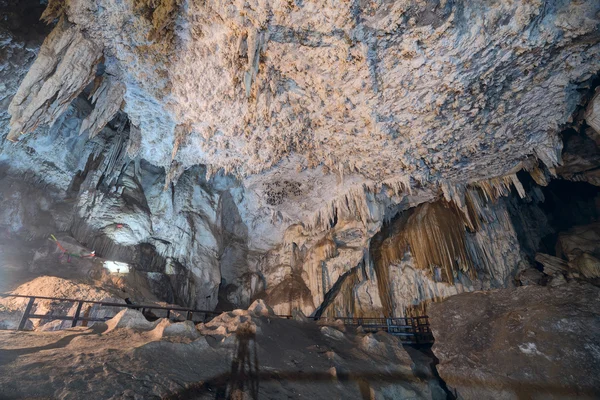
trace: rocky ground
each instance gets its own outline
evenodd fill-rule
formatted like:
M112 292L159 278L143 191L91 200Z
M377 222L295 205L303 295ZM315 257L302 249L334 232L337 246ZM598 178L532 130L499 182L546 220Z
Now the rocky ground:
M212 321L195 329L190 323L170 323L163 319L153 323L146 321L138 311L125 310L106 324L99 324L91 328L76 328L53 332L22 332L0 331L0 399L35 398L79 399L83 398L114 399L206 399L210 398L261 399L303 398L322 399L444 399L446 395L421 355L416 364L395 338L384 333L372 334L342 332L336 328L300 321L280 319L269 314L267 308L255 307L253 311L239 310L223 314Z
M600 398L600 288L586 283L573 281L556 287L528 286L510 289L461 294L430 306L429 310L432 327L436 341L433 350L439 360L438 371L448 386L465 399L530 399L591 399Z

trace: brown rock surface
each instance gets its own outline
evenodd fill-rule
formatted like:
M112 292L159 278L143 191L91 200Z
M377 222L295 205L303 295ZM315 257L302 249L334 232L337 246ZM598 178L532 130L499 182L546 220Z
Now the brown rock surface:
M557 287L530 286L486 292L464 293L431 305L429 311L430 321L436 341L433 350L440 362L437 368L442 379L464 399L581 398L592 399L600 395L600 288L584 283L574 282Z
M417 379L410 357L394 337L384 334L368 335L370 348L364 348L364 335L344 334L345 340L337 340L321 334L318 325L267 317L253 318L258 330L248 329L248 322L239 324L233 320L248 318L248 312L240 310L217 317L212 321L236 329L225 340L217 341L208 333L192 342L185 324L169 324L164 319L154 324L142 322L139 312L128 310L109 323L114 329L108 329L101 324L90 329L77 328L56 332L16 332L0 331L0 398L49 398L72 399L92 398L181 399L236 398L270 399L293 398L328 399L364 399L366 394L378 399L438 399L440 391L430 379ZM157 325L152 331L150 325Z

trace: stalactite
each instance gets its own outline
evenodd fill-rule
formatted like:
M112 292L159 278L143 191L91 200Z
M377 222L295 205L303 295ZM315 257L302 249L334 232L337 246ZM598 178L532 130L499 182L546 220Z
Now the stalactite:
M390 290L391 286L390 281L390 277L389 268L390 264L385 262L382 260L377 260L381 262L374 262L374 268L376 275L377 279L377 283L379 294L380 299L383 307L384 316L389 317L393 316L394 305Z
M364 187L362 186L353 188L340 197L336 198L315 214L311 223L306 224L309 230L326 230L332 227L334 221L342 217L355 218L366 224L371 220L371 214L368 206Z
M134 125L135 124L130 124L129 135L129 139L127 145L126 152L129 158L133 159L137 157L141 148L142 140L142 136L140 128Z
M111 77L105 76L100 84L93 94L91 99L93 104L95 104L94 108L90 114L83 121L80 128L80 134L89 130L89 138L95 137L117 113L121 107L123 101L123 97L125 93L125 86L120 82Z
M444 201L439 201L434 203L423 204L403 214L390 226L373 239L371 246L371 255L377 278L380 298L386 315L391 317L394 313L394 301L391 293L390 272L389 267L402 259L408 249L413 257L417 268L427 271L430 278L434 281L441 281L453 284L459 271L473 278L477 275L467 246L465 225L459 212L455 211L452 204Z
M441 268L443 272L440 277L443 281L451 283L454 279L455 272L459 270L474 276L474 268L466 248L465 239L466 232L462 220L447 203L435 202L420 206L407 220L407 226L402 235L409 246L418 267L422 269L430 269L433 277L439 275L433 270L436 266Z
M366 225L371 221L379 218L379 215L373 215L368 202L367 193L377 194L386 189L390 190L392 195L400 195L411 194L412 190L410 184L410 176L403 176L398 178L392 179L377 183L366 183L350 188L347 192L331 201L324 207L317 211L310 222L305 225L309 230L319 230L323 231L329 229L334 225L333 222L341 218L350 219L357 219Z
M51 124L65 111L73 99L93 80L96 73L96 68L102 57L102 47L85 36L78 26L72 24L63 17L43 44L37 58L24 79L9 106L9 111L11 115L10 132L7 138L12 141L17 141L20 135L32 132L41 124Z

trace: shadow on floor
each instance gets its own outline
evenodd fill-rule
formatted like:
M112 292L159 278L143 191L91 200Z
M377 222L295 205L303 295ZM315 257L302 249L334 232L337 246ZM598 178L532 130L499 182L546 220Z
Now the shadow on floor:
M57 341L43 346L14 349L4 350L0 348L0 366L8 364L12 362L21 356L34 353L45 350L57 349L66 347L71 341L77 337L93 335L97 335L103 333L107 328L106 324L95 324L94 326L83 332L69 335L63 337ZM17 334L27 335L27 332L21 332Z

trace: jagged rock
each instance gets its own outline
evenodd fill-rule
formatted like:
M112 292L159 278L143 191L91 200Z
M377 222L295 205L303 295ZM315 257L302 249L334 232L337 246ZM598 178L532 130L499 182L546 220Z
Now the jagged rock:
M210 322L203 324L199 324L197 327L198 331L203 335L225 338L229 338L233 335L240 329L255 333L260 330L254 321L249 311L245 310L235 310L231 312L225 312L214 318Z
M557 257L546 254L540 253L536 253L535 260L543 265L544 269L544 273L551 276L562 276L569 271L569 266L567 262Z
M438 371L448 386L457 391L460 398L469 399L498 398L515 399L533 394L547 398L576 398L580 396L597 397L600 384L600 355L596 333L600 327L600 288L588 284L572 282L558 287L524 286L519 288L460 294L431 305L428 310L435 341L433 351L439 360Z
M255 300L250 306L248 310L256 315L261 316L274 316L275 314L272 308L263 301L265 300L260 299L259 300Z
M85 87L95 77L96 67L102 56L102 46L87 37L79 26L68 22L66 18L61 18L60 22L44 42L36 60L15 95L9 107L9 111L11 115L11 130L7 137L10 141L17 141L21 135L34 131L40 124L51 124L65 112L70 103Z
M83 120L80 129L80 134L89 130L89 137L92 138L97 135L116 114L120 109L126 87L121 82L109 77L104 77L100 85L95 91L91 100L94 105L94 107L90 115ZM133 154L135 145L128 147L128 153Z
M596 144L600 145L600 90L596 90L595 94L588 104L585 114L585 119L588 125L593 129L591 137L596 143Z
M541 285L544 280L544 274L540 271L534 268L527 268L519 273L517 276L517 280L519 281L522 286L533 285Z
M327 326L323 326L320 330L322 334L336 340L342 340L345 338L344 333L337 329Z
M292 311L292 316L293 320L301 322L311 322L311 321L301 310L295 309L293 310Z
M598 145L594 142L595 132L592 128L588 128L585 133L573 134L566 136L564 140L563 161L562 165L556 169L557 174L562 178L577 182L584 181L596 186L600 186L600 173L596 167L600 164L600 151L598 151Z

